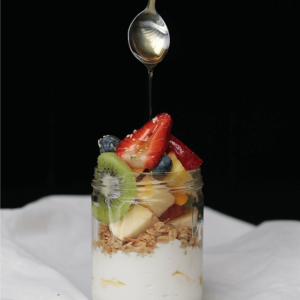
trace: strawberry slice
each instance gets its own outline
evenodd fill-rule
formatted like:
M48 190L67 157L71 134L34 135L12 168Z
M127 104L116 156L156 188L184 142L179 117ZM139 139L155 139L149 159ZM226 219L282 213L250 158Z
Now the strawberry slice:
M165 152L167 148L171 129L172 125L172 119L170 115L166 113L163 113L158 115L154 118L146 123L143 127L129 135L123 140L119 144L116 150L118 157L127 162L130 167L136 169L146 168L151 169L155 167L160 161L162 156Z
M199 168L200 166L203 162L204 161L200 158L191 150L184 144L179 140L176 138L171 134L170 133L170 137L169 144L167 150L168 154L170 151L174 152L177 158L181 163L185 169L186 171L191 170Z
M181 215L182 215L184 210L183 206L178 205L174 204L168 208L159 218L159 219L161 222L165 222L167 220L171 220L175 219Z

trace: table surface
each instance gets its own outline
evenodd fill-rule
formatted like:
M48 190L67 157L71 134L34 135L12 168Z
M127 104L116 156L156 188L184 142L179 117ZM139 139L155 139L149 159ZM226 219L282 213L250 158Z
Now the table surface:
M66 300L86 300L91 299L91 221L90 196L49 196L17 209L1 209L1 300L51 300L55 299ZM203 300L230 300L291 299L300 300L300 221L268 221L257 226L229 217L205 206L204 213L204 233Z

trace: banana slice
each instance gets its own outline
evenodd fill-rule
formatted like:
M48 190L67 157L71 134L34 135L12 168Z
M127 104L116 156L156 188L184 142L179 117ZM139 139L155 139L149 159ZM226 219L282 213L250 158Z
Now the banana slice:
M188 226L191 228L195 227L197 225L198 213L198 209L195 207L184 207L184 211L182 215L175 219L166 222L166 225L172 225L174 228L179 229L184 228L182 227Z

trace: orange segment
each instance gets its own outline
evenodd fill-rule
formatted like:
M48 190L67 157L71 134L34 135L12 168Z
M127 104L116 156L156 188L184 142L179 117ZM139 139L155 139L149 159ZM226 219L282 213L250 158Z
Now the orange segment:
M183 205L187 202L188 198L189 197L185 194L179 193L174 193L173 195L175 198L175 204L179 205Z
M142 168L134 168L133 167L132 172L140 173L144 171L146 169ZM135 177L138 177L140 175L138 174L134 174Z

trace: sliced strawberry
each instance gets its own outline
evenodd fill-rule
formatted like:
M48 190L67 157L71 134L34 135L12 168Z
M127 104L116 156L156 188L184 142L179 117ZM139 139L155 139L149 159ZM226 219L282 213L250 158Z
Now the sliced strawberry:
M166 113L163 113L158 115L154 118L146 123L143 127L129 135L123 140L119 144L117 148L116 153L118 157L127 162L131 168L146 168L151 169L155 167L160 161L162 156L165 152L167 148L171 129L172 125L172 119L170 115Z
M183 206L177 205L178 204L174 204L168 208L159 218L160 221L163 222L167 220L171 220L175 219L181 215L182 215L184 210Z
M176 138L171 134L170 133L170 138L168 147L167 152L169 153L170 151L174 152L177 158L181 163L185 169L186 171L191 170L199 168L203 161L191 150L184 144L179 140Z

